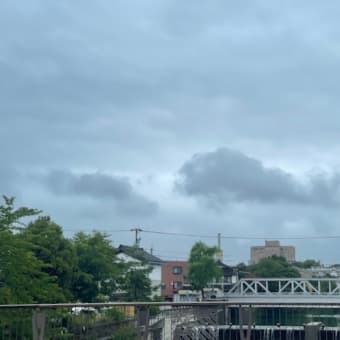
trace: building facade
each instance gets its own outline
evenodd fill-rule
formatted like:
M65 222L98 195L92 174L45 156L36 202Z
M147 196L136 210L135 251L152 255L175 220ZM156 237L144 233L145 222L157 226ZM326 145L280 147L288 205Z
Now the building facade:
M201 292L193 291L190 283L188 279L189 262L185 261L169 261L162 264L162 285L161 294L167 301L183 302L196 301L201 299ZM206 297L216 298L224 295L238 280L238 273L236 269L222 263L223 262L218 261L218 265L219 265L223 274L220 280L211 282L204 289Z
M255 246L251 247L251 253L250 264L256 264L262 259L274 256L284 257L289 263L291 263L295 262L295 247L293 246L281 246L279 241L275 240L276 241L265 241L265 245L263 246Z
M161 296L168 300L173 300L174 295L178 293L179 291L184 290L187 284L187 280L186 280L188 272L188 261L170 261L163 263L162 268L162 273Z

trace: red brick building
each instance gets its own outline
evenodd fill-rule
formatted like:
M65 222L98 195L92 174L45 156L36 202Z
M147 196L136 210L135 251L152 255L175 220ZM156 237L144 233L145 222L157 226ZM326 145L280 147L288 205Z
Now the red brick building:
M185 282L186 284L186 279L188 272L188 261L170 261L162 264L162 276L161 295L166 299L172 300L174 294L178 292L179 290L183 289Z

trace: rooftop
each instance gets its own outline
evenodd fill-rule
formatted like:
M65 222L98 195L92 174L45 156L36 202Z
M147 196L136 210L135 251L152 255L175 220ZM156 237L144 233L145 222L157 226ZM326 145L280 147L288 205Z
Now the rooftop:
M118 253L123 253L138 260L152 264L162 264L163 262L161 259L146 251L142 248L139 248L135 246L120 245L118 248Z

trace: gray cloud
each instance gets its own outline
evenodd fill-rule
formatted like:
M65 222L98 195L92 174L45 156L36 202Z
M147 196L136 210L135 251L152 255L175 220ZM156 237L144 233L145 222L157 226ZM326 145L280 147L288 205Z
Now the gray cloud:
M340 214L333 207L337 201L339 163L340 97L339 20L340 6L335 0L328 3L288 0L282 3L257 0L241 2L180 0L145 1L37 0L22 2L2 0L0 6L0 124L1 166L6 165L7 170L0 169L0 190L21 197L20 203L40 208L71 229L107 225L151 225L160 230L175 229L180 232L217 233L226 225L225 233L270 234L274 228L284 236L293 232L339 233ZM186 195L171 191L174 172L196 152L216 149L221 144L242 152L243 156L229 156L229 180L211 165L206 169L200 153L195 161L190 159L178 185ZM128 179L112 176L98 178L88 170L95 168L109 174L135 174L138 178L153 177L152 181L136 186ZM78 173L51 174L47 186L40 186L41 175L59 167L67 169L77 169ZM198 206L191 196L201 198L212 205L230 203L225 205L224 213ZM333 175L301 175L304 171L319 165ZM157 214L152 214L154 204L148 197L162 205ZM197 173L196 163L206 170L203 174ZM27 174L36 174L36 180L27 179ZM339 254L334 246L330 254ZM158 235L152 246L160 243ZM165 238L162 247L170 246ZM304 254L308 254L309 248L304 245ZM198 181L204 177L206 183Z
M306 204L331 205L339 203L340 185L340 175L336 174L329 176L324 174L312 175L309 176L306 183L301 182L291 174L281 169L277 168L265 167L261 161L247 156L240 152L225 148L221 148L213 152L203 153L195 155L183 165L179 171L180 179L176 185L178 189L190 196L199 197L207 200L210 204L219 205L231 201L253 201L265 203L269 203L286 202L294 204Z
M65 195L86 196L98 200L108 201L113 203L118 213L138 215L152 215L158 211L158 204L141 195L136 192L128 178L124 177L96 173L75 175L71 172L63 171L53 171L47 175L46 182L47 186L55 195Z
M15 185L18 180L19 175L18 174L16 170L11 167L6 166L6 164L5 160L1 165L1 158L0 161L0 200L1 202L1 197L2 195L13 196L17 196L20 191L18 187L18 186Z

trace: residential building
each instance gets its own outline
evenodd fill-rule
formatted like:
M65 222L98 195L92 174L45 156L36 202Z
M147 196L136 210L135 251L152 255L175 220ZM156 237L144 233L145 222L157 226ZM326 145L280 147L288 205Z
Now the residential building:
M224 292L228 292L239 279L238 271L237 268L230 266L227 265L221 262L220 263L220 264L223 274L222 282L223 286L223 290Z
M161 296L168 300L173 300L174 294L178 293L179 291L184 289L188 284L186 280L188 272L188 261L169 261L163 263L162 268L162 273Z
M263 246L255 246L251 247L251 255L250 264L256 264L262 259L274 256L284 257L290 263L296 262L295 261L295 247L293 246L281 246L279 241L275 240L276 241L265 241L265 245Z
M139 247L133 246L119 245L117 252L117 257L125 262L133 262L137 263L141 265L148 265L152 267L152 270L149 275L149 279L151 280L152 286L154 289L153 296L161 296L161 276L162 272L161 268L162 268L163 261L159 258Z
M338 266L330 265L320 265L322 266L318 266L309 268L297 268L302 278L339 278L340 276L340 269Z
M200 297L200 292L193 291L190 283L187 278L189 265L187 261L168 261L163 264L162 269L162 295L166 300L182 302L187 301L197 301ZM238 280L238 273L236 268L227 265L219 261L220 266L223 274L222 278L216 282L212 282L205 288L206 296L214 298L223 296Z
M205 291L205 295L209 298L217 298L217 299L221 297L230 290L239 279L238 272L237 268L229 266L220 261L218 261L223 274L220 280L215 281L210 283Z

